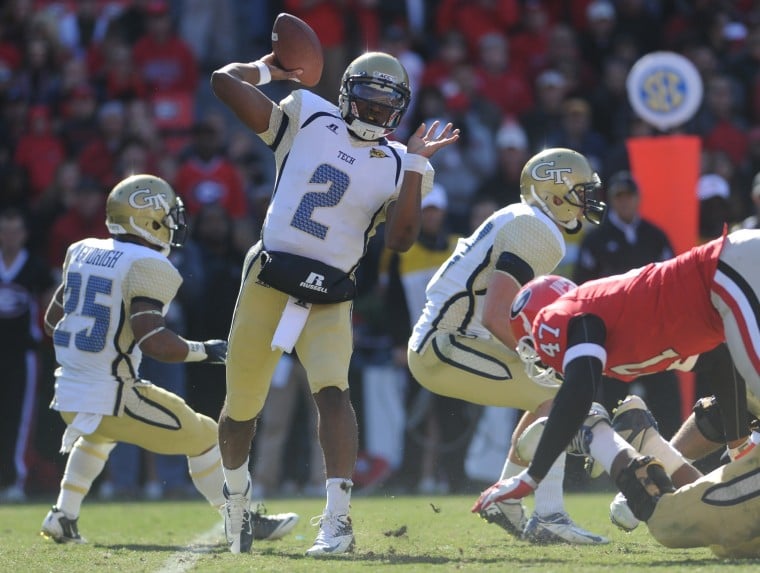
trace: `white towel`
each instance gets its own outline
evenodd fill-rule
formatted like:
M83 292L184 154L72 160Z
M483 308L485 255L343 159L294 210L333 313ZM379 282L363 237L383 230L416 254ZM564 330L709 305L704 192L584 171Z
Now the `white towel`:
M60 453L69 453L77 439L83 435L88 435L94 432L100 424L102 418L101 414L79 412L75 417L71 424L67 426L62 438Z
M291 353L306 323L311 307L311 303L307 303L290 296L284 309L277 327L272 339L271 346L272 351L279 349L284 352Z

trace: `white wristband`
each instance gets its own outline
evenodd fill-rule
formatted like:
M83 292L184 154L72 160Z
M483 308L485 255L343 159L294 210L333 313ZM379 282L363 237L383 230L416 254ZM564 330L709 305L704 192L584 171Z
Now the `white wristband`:
M259 72L259 79L256 85L264 85L270 83L271 79L271 73L267 64L261 61L255 61L250 63L257 68Z
M188 353L185 359L185 362L199 362L205 360L207 356L203 342L191 341L186 340L188 347Z
M422 155L406 153L402 160L402 169L408 171L413 171L420 174L424 174L426 170L428 162L428 159Z

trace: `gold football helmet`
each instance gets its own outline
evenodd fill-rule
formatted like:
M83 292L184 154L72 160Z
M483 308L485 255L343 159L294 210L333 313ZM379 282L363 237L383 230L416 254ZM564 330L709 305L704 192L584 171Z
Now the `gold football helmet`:
M542 151L530 158L523 168L520 180L520 191L524 202L537 207L569 233L581 231L581 215L594 224L600 224L606 208L606 204L594 197L601 187L600 179L583 155L570 149L560 148L551 148Z
M393 56L380 52L367 52L351 62L343 74L338 102L340 111L350 130L358 137L365 140L376 140L393 132L398 126L409 105L411 95L408 75L402 64Z
M145 174L137 174L125 178L115 186L109 194L106 204L106 226L112 235L132 235L137 236L160 248L162 253L168 254L171 247L183 246L187 229L183 203L166 181L156 176Z

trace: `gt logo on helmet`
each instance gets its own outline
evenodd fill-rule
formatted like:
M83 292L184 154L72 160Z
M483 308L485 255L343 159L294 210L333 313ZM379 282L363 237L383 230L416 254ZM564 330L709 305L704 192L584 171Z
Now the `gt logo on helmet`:
M153 192L149 189L141 189L131 194L128 199L129 205L137 209L142 209L151 208L157 210L168 211L169 207L164 195L160 193L150 194Z
M553 180L555 184L560 184L563 182L562 173L572 173L572 168L551 168L555 165L554 161L537 163L533 168L530 175L537 180L542 181L546 181Z

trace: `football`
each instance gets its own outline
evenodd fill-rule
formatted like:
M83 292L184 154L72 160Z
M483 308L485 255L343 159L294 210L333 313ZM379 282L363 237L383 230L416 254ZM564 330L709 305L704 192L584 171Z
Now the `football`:
M322 73L324 61L321 44L314 30L304 21L288 13L280 13L274 23L271 36L273 52L279 66L287 71L302 68L303 72L299 79L304 86L312 87L318 83Z

